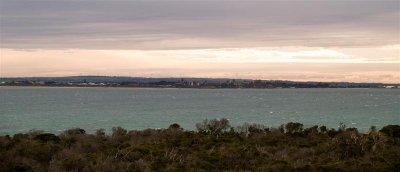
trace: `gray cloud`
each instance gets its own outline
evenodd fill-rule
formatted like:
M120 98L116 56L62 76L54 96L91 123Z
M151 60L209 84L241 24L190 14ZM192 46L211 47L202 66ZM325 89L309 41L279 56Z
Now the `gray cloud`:
M193 1L187 2L167 1L37 1L1 0L0 25L1 47L19 49L33 48L54 49L75 48L98 49L173 49L270 46L333 46L338 47L361 46L376 46L394 44L399 44L399 15L400 1L293 1L289 2L265 1L250 2L224 1Z

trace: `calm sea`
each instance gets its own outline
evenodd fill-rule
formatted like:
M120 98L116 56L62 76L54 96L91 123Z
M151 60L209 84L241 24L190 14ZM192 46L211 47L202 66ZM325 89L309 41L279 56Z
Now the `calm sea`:
M368 131L369 127L373 125L379 127L390 124L400 124L400 90L390 89L174 89L140 88L58 88L36 87L0 87L0 135L11 134L33 130L43 130L49 132L58 133L68 128L79 127L91 132L102 127L109 131L112 127L119 126L129 129L160 128L165 128L176 122L186 129L195 129L195 124L205 119L222 118L228 118L233 126L245 123L256 123L273 127L292 121L303 123L307 127L314 125L325 125L336 129L341 121L349 127L356 127L363 131Z

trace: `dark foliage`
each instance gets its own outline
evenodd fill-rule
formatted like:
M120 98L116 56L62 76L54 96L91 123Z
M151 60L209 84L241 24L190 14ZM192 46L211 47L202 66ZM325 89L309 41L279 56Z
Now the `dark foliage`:
M299 123L290 122L285 125L286 133L291 134L301 133L303 130L303 124Z
M171 124L168 129L182 129L179 124L175 123L173 124Z
M400 137L400 125L390 125L383 127L380 131L380 132L384 133L389 136L394 137Z
M112 133L108 135L102 129L93 134L88 134L82 129L70 129L57 136L51 133L33 132L11 136L0 136L0 171L395 171L400 169L400 142L398 125L387 125L377 132L376 127L371 127L370 133L360 133L354 128L346 128L343 124L337 129L328 129L324 126L315 126L305 129L301 123L289 123L276 128L270 128L257 124L245 124L236 128L232 128L226 119L213 119L197 124L198 131L184 131L179 124L172 124L166 129L148 129L139 131L135 130L131 131L118 127L112 128Z
M205 120L201 123L196 124L196 128L197 128L199 132L202 132L214 134L218 134L225 131L230 128L229 122L227 119L223 118L221 119L217 119L207 120L207 119Z
M55 142L59 142L60 140L61 139L57 136L53 134L49 133L44 133L42 134L38 134L38 135L34 137L34 139L39 140L43 142L53 141Z

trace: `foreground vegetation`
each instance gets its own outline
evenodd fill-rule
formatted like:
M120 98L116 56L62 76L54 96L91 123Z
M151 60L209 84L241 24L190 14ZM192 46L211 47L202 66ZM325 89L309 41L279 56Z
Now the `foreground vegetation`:
M247 124L234 128L230 127L228 119L206 120L196 125L198 131L185 131L177 124L172 124L168 129L149 129L138 131L128 131L122 128L113 128L112 134L107 135L103 130L99 130L94 134L88 134L82 129L70 129L59 135L40 132L33 132L11 136L0 136L0 171L395 171L400 169L400 125L388 125L378 131L373 126L368 133L360 133L354 128L346 128L343 124L337 129L328 129L322 125L304 129L301 123L289 123L277 128L269 128L255 124Z

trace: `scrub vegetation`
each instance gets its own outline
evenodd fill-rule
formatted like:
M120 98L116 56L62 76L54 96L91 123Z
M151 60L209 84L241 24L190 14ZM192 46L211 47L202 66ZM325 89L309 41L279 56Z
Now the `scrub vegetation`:
M372 126L368 133L359 133L356 128L347 128L343 125L336 129L329 129L324 126L315 126L304 129L302 124L292 122L277 128L270 128L257 124L246 124L236 127L231 127L227 119L204 120L196 125L197 131L185 131L177 124L172 124L168 129L150 129L129 131L119 127L113 128L112 133L106 134L102 129L90 135L82 129L70 129L58 135L36 131L28 133L16 134L12 136L0 136L0 171L158 171L395 171L400 169L400 125L388 125L379 130Z

